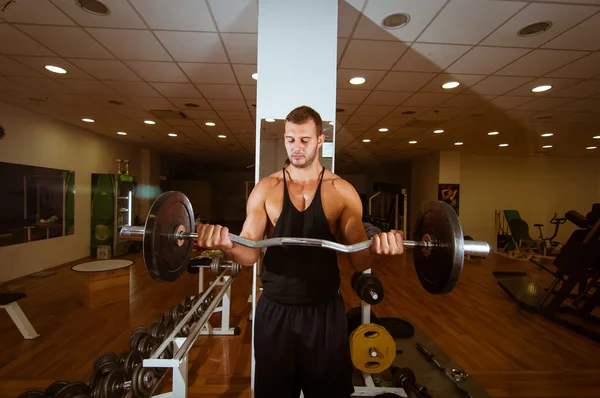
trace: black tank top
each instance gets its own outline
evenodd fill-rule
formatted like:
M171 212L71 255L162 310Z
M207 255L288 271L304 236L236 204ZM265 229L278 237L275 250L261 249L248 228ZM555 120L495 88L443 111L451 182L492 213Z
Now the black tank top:
M340 283L340 278L336 254L333 250L315 247L289 246L267 247L261 270L261 277L264 294L274 301L289 305L312 304L326 301L334 297L338 290ZM295 207L289 196L284 167L283 171L284 195L282 210L274 229L272 237L305 237L336 241L330 230L329 225L322 206L321 191L321 185L325 169L322 170L314 198L306 210L302 212Z

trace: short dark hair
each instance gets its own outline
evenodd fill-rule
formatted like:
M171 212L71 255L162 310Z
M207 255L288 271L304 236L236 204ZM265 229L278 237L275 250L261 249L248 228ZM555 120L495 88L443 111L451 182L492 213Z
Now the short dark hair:
M299 106L291 111L286 117L286 122L290 122L296 124L301 124L305 123L312 119L316 126L317 130L317 137L322 133L322 119L319 113L312 108L307 106Z

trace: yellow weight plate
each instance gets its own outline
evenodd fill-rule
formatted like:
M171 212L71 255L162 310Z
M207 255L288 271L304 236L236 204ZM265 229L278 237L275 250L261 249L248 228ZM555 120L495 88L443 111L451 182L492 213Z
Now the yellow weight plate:
M383 327L376 324L371 323L361 325L353 331L350 337L350 347L352 362L357 369L365 373L372 374L381 373L391 366L396 355L396 345L394 340L390 333Z

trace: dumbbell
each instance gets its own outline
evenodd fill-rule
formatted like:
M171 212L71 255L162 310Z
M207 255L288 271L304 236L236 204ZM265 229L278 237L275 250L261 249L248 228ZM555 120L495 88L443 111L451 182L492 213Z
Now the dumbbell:
M384 290L382 285L378 278L373 274L364 274L357 270L353 275L351 281L351 285L353 289L360 298L372 306L378 304L384 299Z
M133 372L131 380L127 380L127 375L122 369L116 369L107 374L97 389L95 389L93 396L107 398L120 398L125 397L127 392L132 391L134 397L144 397L150 394L157 380L153 369L145 368L141 365L138 365Z
M416 381L416 377L413 371L408 368L392 367L392 375L396 381L398 386L401 387L408 393L412 392L416 397L421 398L432 398L426 387L419 385Z

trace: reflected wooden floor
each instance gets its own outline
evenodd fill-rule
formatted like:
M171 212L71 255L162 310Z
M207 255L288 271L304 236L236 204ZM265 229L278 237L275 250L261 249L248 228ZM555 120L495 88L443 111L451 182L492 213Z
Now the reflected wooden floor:
M494 397L600 397L600 345L582 337L541 317L520 311L496 283L491 272L498 270L527 270L543 287L550 283L550 275L542 274L530 262L512 261L497 255L491 255L488 259L467 261L457 288L447 296L428 295L418 283L410 253L400 258L384 261L374 270L381 279L385 289L385 301L373 309L378 316L398 316L407 318L424 332ZM6 284L3 288L28 294L19 304L42 337L29 341L24 340L4 310L0 315L0 397L13 397L28 389L44 389L55 380L88 381L94 359L107 350L119 353L127 347L131 331L139 325L148 326L159 312L166 312L169 306L179 303L185 295L194 295L197 291L197 277L186 274L179 281L169 284L155 283L147 274L140 255L129 255L136 262L130 271L130 299L87 310L81 302L77 285L79 276L66 265L56 269L56 274L44 278L24 277ZM241 335L224 337L201 336L191 351L189 363L189 396L206 397L249 397L251 325L248 321L251 306L247 301L251 288L251 269L246 268L232 286L232 325L241 327ZM351 292L348 281L353 271L341 260L342 290L348 308L359 304L359 299ZM166 380L161 387L161 392L170 391L170 382Z

